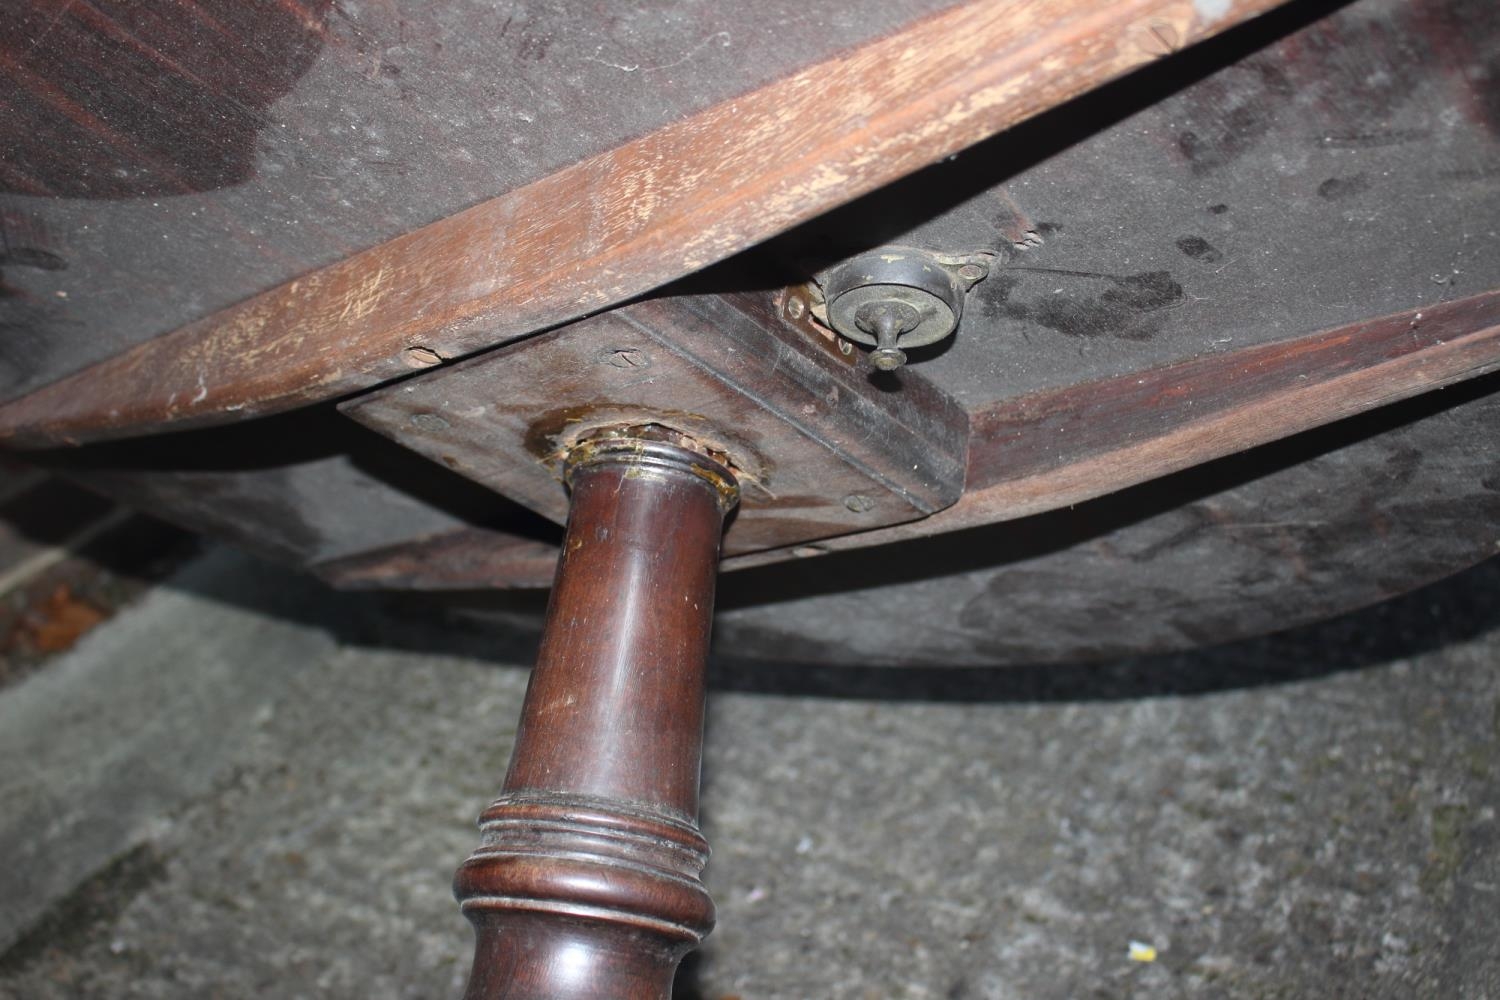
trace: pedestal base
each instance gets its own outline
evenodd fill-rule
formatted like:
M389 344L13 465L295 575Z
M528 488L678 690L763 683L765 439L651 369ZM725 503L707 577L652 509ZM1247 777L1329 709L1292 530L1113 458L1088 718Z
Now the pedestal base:
M696 825L708 637L723 518L738 493L730 473L668 432L634 430L581 446L569 471L573 503L538 663L531 679L504 792L482 817L483 843L458 871L454 891L478 935L467 1000L667 1000L678 962L713 928L714 907L700 878L709 850Z

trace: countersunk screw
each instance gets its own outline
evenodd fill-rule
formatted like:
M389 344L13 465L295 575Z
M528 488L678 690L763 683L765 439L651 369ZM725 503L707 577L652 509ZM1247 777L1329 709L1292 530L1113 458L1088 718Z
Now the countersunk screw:
M1182 45L1177 29L1172 23L1161 20L1152 20L1134 29L1137 44L1148 54L1158 56L1168 56L1178 51Z
M843 498L843 505L853 513L867 513L876 506L876 502L868 496L860 494L851 494Z
M973 263L968 263L959 267L958 272L959 276L965 280L970 281L977 281L985 277L988 273L986 268L979 264Z
M421 346L413 346L405 349L402 354L402 359L407 367L420 369L434 366L439 364L444 360L437 352L429 348Z
M785 312L788 318L795 320L800 320L805 314L807 310L807 305L804 299L799 296L793 295L787 298L785 305Z
M415 413L410 417L409 422L415 429L431 432L440 432L449 428L449 423L442 417L436 414L428 412Z

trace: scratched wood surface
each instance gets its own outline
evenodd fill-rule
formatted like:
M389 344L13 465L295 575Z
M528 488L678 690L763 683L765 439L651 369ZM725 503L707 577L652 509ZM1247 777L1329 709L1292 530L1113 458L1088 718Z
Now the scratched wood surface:
M915 373L905 373L899 394L871 382L866 371L827 340L785 327L765 296L658 298L631 304L341 403L340 411L382 435L562 525L569 509L561 468L571 443L603 427L664 423L725 455L741 482L741 499L722 542L725 556L765 549L782 549L829 536L919 519L954 502L963 491L969 415Z
M1405 593L1493 556L1500 506L1500 376L1489 375L1082 503L1015 520L727 573L721 582L716 640L722 655L756 660L760 669L730 672L784 692L837 684L837 676L808 673L808 663L953 667L1058 663L1182 649L1300 625ZM540 621L541 599L520 594L478 597L486 569L472 563L490 545L470 536L466 551L475 575L464 577L462 563L410 545L405 566L389 561L328 567L352 585L470 590L434 596L453 620L491 621L509 628ZM1332 644L1355 656L1363 638L1333 623L1327 633ZM551 576L540 559L530 570L532 586L545 587ZM507 549L494 545L496 570Z
M729 556L723 564L728 571L838 551L873 547L1023 518L1080 503L1422 394L1500 371L1500 290L1277 343L999 403L971 415L965 491L955 504L918 521L822 539L816 545ZM393 550L389 582L416 585L406 549ZM379 575L376 565L361 561L362 584ZM444 575L436 565L425 566L420 578L434 582ZM534 566L516 565L524 580L536 580ZM472 575L459 570L454 579L472 581Z
M836 675L808 674L807 664L961 667L1067 662L1182 649L1300 625L1398 595L1493 556L1500 504L1500 378L1491 374L1087 501L1031 516L928 536L729 572L721 583L716 638L721 654L758 661L761 669L733 673L783 691L837 684ZM333 580L346 573L349 585L473 590L489 569L541 588L551 579L542 559L527 568L500 566L506 546L494 546L495 565L474 568L476 554L490 547L471 535L460 546L467 563L412 544L403 564L390 559L329 567ZM539 598L446 594L442 606L464 618L503 622L507 628L539 620ZM1330 642L1353 653L1362 638L1330 625Z
M973 288L958 335L920 356L915 368L971 407L1302 335L1500 287L1500 108L1491 68L1500 65L1500 23L1491 0L1361 0L1328 13L1296 3L1159 63L832 214L777 242L774 253L792 259L824 240L836 254L894 242L955 251L995 250L1001 257L990 277Z
M1496 368L1500 363L1500 292L1269 345L1011 401L974 413L967 497L911 528L828 539L779 566L748 555L729 562L738 649L746 655L867 662L997 663L1173 648L1316 618L1401 592L1492 554L1497 480ZM278 454L278 442L300 442L295 413L272 435L254 434L260 422L52 453L48 459L113 467L111 490L161 486L150 502L161 516L219 517L218 529L254 544L281 537L282 555L343 586L438 589L546 586L557 542L481 505L448 510L464 481L437 464L360 461L358 490L339 493L342 478L316 472L320 454L358 448L338 436L306 453ZM350 549L343 513L390 509L382 490L415 507L423 501L467 525L431 532L433 513L363 526L364 549ZM892 633L866 612L886 600L935 625ZM329 431L360 429L324 409ZM318 527L318 511L340 520L335 536ZM1291 434L1287 444L1252 447Z
M579 18L576 5L525 0L395 0L337 4L329 0L175 0L171 2L8 0L0 14L0 262L7 291L0 299L0 400L13 397L269 288L525 184L948 6L955 0L761 0L753 4L705 4L692 0L594 4Z
M715 635L723 654L785 663L902 664L943 667L1081 662L1216 644L1299 626L1407 593L1497 555L1495 529L1500 517L1500 378L1490 375L1083 503L1038 515L896 544L725 574ZM1390 637L1374 643L1367 629L1385 615L1320 626L1319 643L1351 666L1390 658ZM1494 624L1492 564L1469 589L1459 580L1445 590L1482 611L1477 620ZM794 665L763 675L769 690L815 690L821 681ZM1306 651L1306 637L1288 649L1272 638L1253 648L1247 662L1263 665ZM1427 617L1431 601L1417 593L1404 602L1414 620ZM1037 672L1038 690L1068 675ZM898 609L890 618L869 614L869 608ZM1191 675L1192 657L1177 662ZM942 689L941 674L926 683Z
M695 114L513 191L275 288L0 408L0 439L22 447L80 441L273 412L371 385L599 309L711 264L1191 42L1214 34L1276 5L1272 0L1235 0L1209 5L1183 0L1134 0L1109 5L1021 0L1010 4L966 3Z
M1023 517L1087 500L1403 400L1500 370L1500 290L1433 307L1412 310L1279 343L1187 362L1126 377L998 403L974 415L965 495L954 505L915 526L897 527L825 543L831 548L882 544L918 534L930 534Z
M911 574L942 574L942 554L998 531L996 544L1031 552L1037 541L994 522L1070 524L1067 505L1127 510L1155 476L1178 483L1191 465L1330 424L1433 388L1482 377L1496 365L1495 298L1493 239L1499 111L1482 84L1500 35L1469 0L1362 0L1319 21L1333 4L1294 6L1175 58L814 221L687 287L699 293L777 284L778 264L896 238L951 249L999 250L997 270L976 288L961 334L913 369L967 408L974 430L966 496L954 507L914 525L801 546L790 578L765 562L795 555L788 551L733 558L734 577L759 578L816 619L843 600L814 590L877 587L884 551ZM321 404L277 417L276 440L295 441L307 421L331 431L317 453L243 447L260 420L44 457L50 462L81 461L92 480L353 587L544 587L556 537L492 495L475 501L450 474L413 456L371 464L359 431ZM1361 517L1381 507L1382 473L1354 461L1325 466L1331 493L1299 489L1307 520L1341 537L1380 532L1377 589L1329 568L1359 564L1355 548L1334 546L1309 584L1263 548L1254 551L1309 617L1389 594L1478 558L1488 543L1460 530L1438 539L1414 515ZM1162 556L1128 567L1153 589L1130 606L1145 615L1155 599L1181 636L1233 633L1223 585L1212 611L1196 603L1188 554L1250 574L1250 562L1233 562L1241 520L1209 525L1162 543ZM1475 443L1461 462L1436 439L1397 427L1385 435L1398 458L1410 436L1433 454L1402 496L1432 498L1481 520L1494 409L1470 406L1444 425ZM1077 576L1078 599L1054 614L994 583L1039 623L1026 650L1083 651L1067 639L1067 609L1101 598L1096 583L1120 569L1067 527L1057 559L1036 564L1034 578ZM47 256L45 233L7 216L6 276L81 276ZM54 391L45 413L108 412L111 397L84 380ZM954 632L975 656L1000 655L979 633L1020 626L976 609ZM127 361L114 368L150 391L183 374L165 350L154 363ZM1126 628L1115 650L1170 645L1164 631ZM334 288L331 318L349 321L373 306ZM440 351L413 337L399 371L441 361ZM172 428L212 419L208 380L188 368L205 411ZM989 541L975 541L973 557L957 563L977 587ZM0 307L34 306L43 285L26 285ZM746 641L771 649L773 630L760 618ZM280 358L251 338L246 366ZM108 163L78 166L79 179L101 184ZM387 302L377 266L368 300ZM1429 421L1441 417L1443 393L1429 394ZM66 439L41 424L36 444ZM942 604L940 580L917 587ZM6 326L12 344L32 327ZM328 517L355 504L360 518ZM163 447L176 439L187 465Z

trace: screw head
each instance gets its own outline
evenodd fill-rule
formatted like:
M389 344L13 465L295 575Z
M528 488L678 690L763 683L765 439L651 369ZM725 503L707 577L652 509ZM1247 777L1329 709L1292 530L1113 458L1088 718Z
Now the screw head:
M623 347L608 349L600 354L600 358L604 363L612 367L623 369L642 369L651 367L651 359L645 351L635 348Z
M418 369L432 367L441 363L443 359L437 352L429 348L421 346L413 346L405 349L402 354L403 363L408 367Z
M1153 20L1133 26L1130 33L1134 38L1135 43L1146 53L1153 56L1169 56L1183 47L1177 29L1171 22L1158 19Z
M843 505L850 511L856 513L867 513L876 506L876 502L868 496L860 494L851 494L843 498Z
M795 295L789 295L785 303L785 312L788 318L795 320L799 320L807 313L807 303L802 297Z
M970 281L977 281L985 277L988 273L986 268L979 264L973 263L968 263L959 267L958 272L959 276L965 280Z
M871 362L875 368L883 372L891 372L903 366L907 360L905 352L897 348L878 348L870 353Z

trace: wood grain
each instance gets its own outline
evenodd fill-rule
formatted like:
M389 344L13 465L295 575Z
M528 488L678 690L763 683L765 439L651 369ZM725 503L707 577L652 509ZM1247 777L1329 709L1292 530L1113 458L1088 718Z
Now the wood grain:
M900 392L871 383L868 370L823 338L787 327L762 296L669 296L637 302L341 403L345 416L561 525L569 510L559 471L569 441L592 427L656 423L667 425L722 452L741 480L744 496L723 541L726 555L795 545L847 532L918 519L954 502L963 491L969 426L966 411L915 372L903 372Z
M709 851L696 825L709 636L722 523L735 491L729 473L702 456L669 444L621 440L571 462L572 508L537 664L532 674L502 795L482 816L483 843L458 871L454 890L476 931L476 952L467 999L515 998L667 1000L677 963L713 927L714 907L699 877ZM715 485L703 477L712 465Z
M782 548L725 558L725 570L748 568L816 553L869 547L1016 519L1075 504L1406 399L1500 370L1500 294L1499 290L1275 343L1003 401L972 414L965 494L953 505L919 521L821 540L817 545ZM461 567L447 568L446 546L428 552L419 575L408 567L420 555L411 549L362 566L362 572L391 586L454 587L472 576ZM538 568L517 566L516 587L536 582Z
M512 589L549 587L555 575L559 546L485 528L467 527L419 539L402 541L376 549L309 564L307 568L330 585L347 590L398 589L430 590L451 589Z
M1276 0L1134 0L1102 6L1086 0L1022 0L1000 4L975 0L704 111L509 193L275 288L1 407L0 440L22 448L77 443L269 413L356 390L601 309L708 265L944 157L1130 70L1277 6Z
M956 504L920 522L829 540L820 546L829 550L862 547L1019 518L1074 504L1402 400L1500 370L1500 289L1443 304L1399 313L1243 351L1205 357L1149 371L1004 401L973 415L966 491ZM788 555L765 553L735 561L731 567Z

